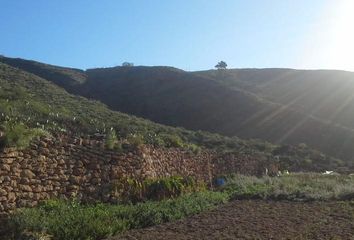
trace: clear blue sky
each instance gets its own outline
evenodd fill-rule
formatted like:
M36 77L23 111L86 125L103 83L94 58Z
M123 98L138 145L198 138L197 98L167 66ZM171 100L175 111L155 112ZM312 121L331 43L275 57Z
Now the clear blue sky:
M304 56L323 41L323 33L316 34L316 30L328 27L322 20L328 13L328 6L340 0L197 0L58 0L0 0L0 53L6 56L32 59L52 64L82 68L101 67L119 65L125 61L133 62L137 65L169 65L188 70L210 69L220 60L224 60L233 68L250 67L336 68L315 58L316 51L311 56L312 61L307 61Z

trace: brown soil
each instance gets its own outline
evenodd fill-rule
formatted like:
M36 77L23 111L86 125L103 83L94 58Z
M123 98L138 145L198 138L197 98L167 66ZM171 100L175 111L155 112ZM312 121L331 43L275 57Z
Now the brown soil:
M213 210L178 221L164 224L148 228L129 231L124 234L110 239L110 240L127 239L133 240L140 239L152 240L167 239L176 240L181 239L185 240L190 239L322 239L338 239L349 240L354 239L354 202L313 202L301 203L297 202L249 200L241 200L232 202Z

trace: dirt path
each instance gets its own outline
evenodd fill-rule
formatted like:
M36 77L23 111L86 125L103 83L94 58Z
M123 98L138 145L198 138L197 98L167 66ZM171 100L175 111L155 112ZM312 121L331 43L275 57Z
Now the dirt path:
M155 240L164 239L168 240L206 239L322 239L333 239L354 240L354 202L312 202L306 203L261 201L253 200L245 200L241 201L235 201L210 211L178 221L144 229L130 231L122 235L109 239L112 240L125 239L134 240L138 239Z

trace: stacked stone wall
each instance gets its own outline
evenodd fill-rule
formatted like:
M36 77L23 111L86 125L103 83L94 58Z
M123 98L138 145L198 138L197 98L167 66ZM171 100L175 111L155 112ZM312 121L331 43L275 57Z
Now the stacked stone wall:
M259 159L239 154L221 154L211 151L203 151L196 153L186 150L171 148L157 148L145 145L121 152L105 149L104 141L63 137L42 139L32 144L28 149L20 150L13 148L7 148L0 151L0 212L7 212L19 207L29 207L34 206L43 200L53 198L69 198L73 196L77 196L87 201L91 200L110 201L110 196L106 190L112 183L126 177L140 179L153 178L176 175L185 176L192 176L197 179L209 182L217 175L230 173L259 174Z

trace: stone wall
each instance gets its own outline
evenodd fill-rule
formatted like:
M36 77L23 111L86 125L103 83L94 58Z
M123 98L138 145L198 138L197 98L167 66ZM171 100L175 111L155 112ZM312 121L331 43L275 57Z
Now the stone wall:
M238 172L246 174L258 174L260 169L259 158L234 154L220 154L210 151L203 151L199 153L195 153L185 150L169 148L156 148L144 145L121 153L105 149L103 141L59 137L54 139L43 139L32 144L27 150L19 150L11 148L3 149L0 153L0 212L7 212L18 207L27 207L36 205L40 201L55 197L68 198L74 196L78 196L85 200L96 200L109 201L110 197L105 190L113 182L124 177L131 177L139 179L151 178L174 175L191 176L209 182L218 174Z

